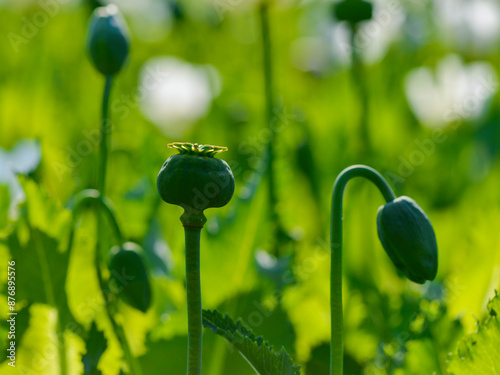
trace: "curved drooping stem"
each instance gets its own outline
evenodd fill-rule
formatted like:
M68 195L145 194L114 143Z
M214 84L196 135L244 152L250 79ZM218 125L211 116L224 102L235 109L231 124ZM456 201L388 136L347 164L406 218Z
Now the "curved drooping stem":
M331 218L331 237L330 241L331 253L331 335L330 362L330 375L343 375L343 316L342 293L342 205L344 189L349 180L356 177L363 177L374 183L380 191L387 203L393 200L397 197L381 174L372 168L362 165L355 165L343 170L337 178L334 184L332 197Z
M202 311L201 292L200 269L200 241L201 227L194 227L184 226L185 232L186 254L186 281L188 314L188 362L187 375L201 375L202 353Z
M80 215L82 210L85 206L93 203L100 206L99 208L105 213L113 229L117 243L121 245L125 241L119 226L113 206L108 198L101 196L100 192L94 189L87 189L80 192L73 197L69 207L72 211L72 222L71 224L67 249L68 255L71 252L73 243L76 225L76 222Z

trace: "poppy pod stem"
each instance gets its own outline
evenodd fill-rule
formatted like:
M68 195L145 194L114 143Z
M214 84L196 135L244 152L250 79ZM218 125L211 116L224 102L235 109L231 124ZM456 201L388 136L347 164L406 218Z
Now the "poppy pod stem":
M343 195L346 185L350 179L357 177L363 177L374 183L378 188L387 202L393 201L396 197L391 188L379 172L367 166L361 165L354 165L343 170L337 178L334 184L332 198L331 221L331 240L330 244L331 250L331 337L330 360L330 375L343 375L343 316L342 293L342 209Z
M200 269L200 241L201 227L193 227L185 226L186 260L186 282L187 296L188 318L188 366L187 375L201 375L202 361L202 307L201 292Z
M202 363L202 306L200 272L200 232L207 220L204 214L204 210L213 207L223 207L229 202L234 192L234 177L228 164L222 160L214 157L219 153L228 150L224 147L182 142L169 143L170 148L178 149L179 153L168 158L163 165L158 175L157 184L159 195L167 203L177 205L185 209L180 218L185 232L186 264L186 286L188 314L188 354L187 375L201 375Z
M180 218L183 225L185 233L186 282L188 317L188 354L187 375L201 375L202 363L202 309L200 259L200 244L201 230L207 220L203 213L188 208Z

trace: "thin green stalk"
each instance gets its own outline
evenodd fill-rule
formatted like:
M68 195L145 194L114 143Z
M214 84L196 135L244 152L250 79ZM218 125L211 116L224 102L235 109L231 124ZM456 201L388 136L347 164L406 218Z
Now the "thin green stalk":
M330 375L343 375L343 316L342 293L342 206L344 189L348 181L355 177L363 177L374 183L381 192L387 203L397 198L389 185L380 173L369 167L362 165L354 165L341 172L337 178L334 184L332 196L331 221L331 330L330 365Z
M200 270L200 240L201 228L185 226L186 258L186 283L188 311L188 375L201 375L202 353L202 310L201 293Z
M102 105L102 115L100 129L100 141L99 164L97 184L97 190L99 193L99 205L96 206L97 230L97 238L95 256L94 261L100 289L102 293L109 288L102 275L101 267L102 263L101 254L101 239L105 237L102 234L102 212L106 213L121 244L122 242L122 236L114 214L110 207L110 202L108 202L104 196L106 184L106 176L108 153L108 146L110 141L111 131L111 123L108 115L109 111L109 105L112 83L112 76L106 76ZM113 301L108 301L104 294L105 302L105 309L112 326L114 332L120 344L129 365L130 372L135 375L141 375L142 371L139 364L134 357L132 353L122 326L118 324L114 318L113 306L112 305Z
M355 39L358 31L358 25L351 25L351 53L352 67L351 72L353 81L357 90L361 108L360 113L359 125L360 135L360 139L362 143L362 148L363 152L369 152L371 149L369 133L368 116L369 106L368 95L362 63L360 54L356 45Z
M60 314L58 314L57 323L57 335L59 338L58 346L60 365L60 375L67 375L68 371L67 370L68 365L67 361L66 352L66 344L64 336L64 329L61 320Z
M274 223L275 234L274 238L280 238L283 231L276 208L278 203L276 191L274 159L274 133L271 126L274 116L273 112L274 106L273 69L272 71L272 52L269 19L269 6L267 2L263 2L259 8L259 12L261 23L262 42L263 52L263 66L265 90L266 112L266 121L271 130L271 137L267 146L267 161L268 167L270 212L271 216L271 222ZM276 243L274 251L277 256L279 252L278 243Z
M109 101L111 92L112 82L112 76L106 76L103 96L102 109L102 115L100 129L100 140L99 147L100 145L99 164L97 184L97 189L104 195L105 189L106 176L108 153L108 145L110 141L108 138L108 132L111 136L111 125L108 117L109 107Z

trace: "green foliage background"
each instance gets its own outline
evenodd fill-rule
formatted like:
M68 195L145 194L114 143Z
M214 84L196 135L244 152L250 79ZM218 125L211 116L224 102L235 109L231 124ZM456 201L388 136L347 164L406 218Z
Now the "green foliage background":
M295 235L281 248L283 254L293 254L291 266L295 281L283 288L257 272L256 251L271 248L267 178L263 178L251 200L235 197L227 208L208 211L209 224L202 236L202 288L204 309L215 309L239 318L277 348L284 346L307 374L327 374L329 333L329 268L328 229L331 188L337 174L350 164L367 163L387 176L396 175L401 161L416 149L415 140L429 139L433 134L414 117L405 98L403 83L407 72L422 65L431 66L449 53L459 53L465 61L488 60L498 72L499 47L478 55L472 47L458 50L442 41L431 18L432 2L426 2L417 15L428 22L425 43L411 47L405 35L398 37L382 60L365 68L370 105L368 122L373 151L371 155L359 153L359 100L348 69L330 69L318 75L299 71L290 64L290 45L299 36L309 36L309 26L319 19L329 21L330 2L313 1L286 6L281 3L271 7L275 89L285 111L295 115L277 135L278 212L286 230ZM246 4L219 19L212 3L182 1L183 17L175 21L167 38L148 44L133 35L130 62L118 77L112 95L128 107L127 115L115 121L106 195L113 201L126 238L144 245L164 244L164 262L149 265L153 281L154 306L145 314L121 304L119 318L145 374L182 374L185 370L187 337L183 231L178 219L182 209L158 202L155 178L163 162L172 152L165 147L170 141L187 141L229 146L222 158L233 162L238 194L257 167L240 145L262 135L265 120L259 23L255 6ZM86 133L98 127L103 79L94 71L84 51L84 41L91 8L87 2L67 5L16 52L5 35L21 32L24 22L41 9L39 3L0 3L0 148L11 149L19 139L35 138L41 143L42 163L32 175L19 177L27 198L16 221L7 219L8 191L1 188L0 290L5 290L7 259L17 259L18 333L24 333L18 348L18 374L58 374L57 334L61 334L60 321L73 323L82 332L89 331L94 320L108 343L98 367L104 374L117 375L123 367L121 352L105 315L93 265L95 226L93 215L85 215L79 224L71 257L65 253L71 219L66 204L74 193L93 186L97 149L68 167L68 149L75 149ZM495 95L477 120L444 129L447 137L410 176L390 181L398 195L410 195L425 209L435 228L439 249L439 272L435 282L418 286L399 276L379 243L376 232L376 211L383 201L376 189L365 182L353 181L346 190L344 214L345 340L347 374L444 374L463 334L476 330L476 320L487 316L487 302L500 286L500 225L499 100ZM196 64L210 64L217 68L223 81L221 94L214 100L211 110L183 139L169 139L141 115L136 104L139 70L149 58L170 54ZM224 339L207 330L204 335L204 374L254 374L246 362ZM65 331L71 375L82 373L85 342L79 335ZM316 169L306 175L297 159L299 145L307 138ZM7 304L1 303L0 347L6 347ZM3 357L0 374L12 373ZM407 12L414 12L410 2L401 2Z

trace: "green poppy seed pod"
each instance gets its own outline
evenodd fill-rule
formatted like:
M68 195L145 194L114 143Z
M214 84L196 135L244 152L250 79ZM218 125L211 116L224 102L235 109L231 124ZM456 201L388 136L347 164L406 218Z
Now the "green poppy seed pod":
M127 28L124 20L115 5L112 4L107 6L96 8L90 21L87 38L87 49L93 63L98 71L104 75L109 76L114 75L120 71L126 61L129 51L129 41Z
M184 225L191 226L203 226L205 219L203 212L207 208L224 206L231 200L235 187L234 178L230 167L225 161L214 157L218 153L228 149L224 147L177 142L169 144L169 148L176 148L180 153L169 157L162 166L157 178L157 186L159 194L165 202L183 207L185 212L181 219Z
M336 19L340 21L347 21L353 24L357 24L363 21L371 20L373 13L373 7L371 3L367 1L363 0L343 0L335 5L334 12Z
M408 197L402 196L380 207L377 216L378 235L383 246L389 256L397 268L406 276L411 280L417 283L423 283L427 280L432 280L436 277L438 265L437 246L434 230L427 216L417 203Z
M147 311L151 303L151 288L147 272L142 258L140 254L142 251L140 247L133 243L127 242L121 247L114 247L111 251L111 260L109 268L111 273L110 277L114 284L113 286L116 291L119 298L129 305L143 312Z

